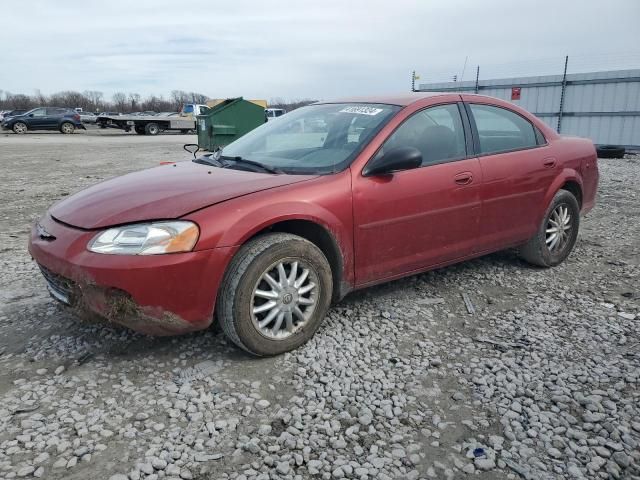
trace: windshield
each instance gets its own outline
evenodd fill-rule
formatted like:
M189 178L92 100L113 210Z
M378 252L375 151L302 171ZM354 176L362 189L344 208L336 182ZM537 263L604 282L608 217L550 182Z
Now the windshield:
M368 142L401 107L379 104L320 104L300 108L260 126L224 148L222 154L225 158L238 157L260 163L266 166L292 174L323 173L333 173L345 169Z

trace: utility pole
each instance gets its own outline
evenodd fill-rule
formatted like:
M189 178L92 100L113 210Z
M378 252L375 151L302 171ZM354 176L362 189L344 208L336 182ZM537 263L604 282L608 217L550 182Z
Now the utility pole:
M479 66L478 64L476 74L475 88L475 92L477 95L479 88Z
M566 81L568 61L568 56L566 56L565 59L564 71L561 90L560 104L559 108L558 117L557 128L557 132L560 133L563 113L564 103L564 99L566 88Z
M415 89L415 81L416 73L414 69L412 72L411 87L411 91L413 92L417 91Z

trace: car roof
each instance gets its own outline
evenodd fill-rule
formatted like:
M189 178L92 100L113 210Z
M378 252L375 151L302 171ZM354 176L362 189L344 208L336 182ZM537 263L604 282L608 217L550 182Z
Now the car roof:
M385 104L401 106L406 106L418 101L428 98L437 96L450 95L452 92L410 92L406 93L377 96L359 96L342 98L328 101L320 101L319 104L342 103L370 103Z

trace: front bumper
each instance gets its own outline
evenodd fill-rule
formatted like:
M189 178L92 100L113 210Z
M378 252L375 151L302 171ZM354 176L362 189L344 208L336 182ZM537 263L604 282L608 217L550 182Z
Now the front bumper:
M217 291L228 260L233 253L231 247L175 254L140 256L94 254L86 249L87 244L97 232L81 230L64 225L47 216L33 227L29 243L29 252L40 268L52 296L74 310L79 316L84 317L88 314L95 314L109 322L125 326L140 332L155 335L174 335L207 328L212 322Z

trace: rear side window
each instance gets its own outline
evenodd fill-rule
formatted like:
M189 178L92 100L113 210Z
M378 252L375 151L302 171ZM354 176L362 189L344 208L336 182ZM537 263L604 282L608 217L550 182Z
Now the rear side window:
M378 155L381 155L396 147L415 147L422 153L423 161L421 165L425 166L466 157L466 148L463 124L457 104L447 104L432 107L419 111L407 119L386 141Z
M478 132L481 154L488 154L530 148L539 144L534 126L527 120L521 116L507 109L488 105L470 104L470 108L474 118Z

